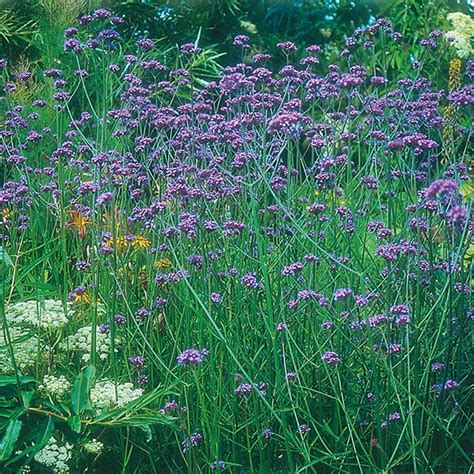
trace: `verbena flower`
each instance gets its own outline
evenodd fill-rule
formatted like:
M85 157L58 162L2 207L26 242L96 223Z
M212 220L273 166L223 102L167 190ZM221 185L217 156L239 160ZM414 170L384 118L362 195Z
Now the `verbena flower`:
M176 359L177 364L181 366L194 366L199 364L203 362L203 360L208 356L208 351L205 349L198 350L198 349L191 348L184 351L180 354Z
M321 359L325 362L326 362L330 365L337 365L341 363L342 362L337 353L332 351L327 351L322 355Z
M182 449L184 453L188 452L189 450L198 446L203 440L203 436L199 433L198 434L197 432L192 434L182 442Z

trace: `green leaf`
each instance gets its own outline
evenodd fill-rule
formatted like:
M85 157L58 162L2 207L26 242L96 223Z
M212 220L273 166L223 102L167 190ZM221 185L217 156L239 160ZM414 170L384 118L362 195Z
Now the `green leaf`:
M28 408L30 405L34 395L35 395L35 391L21 391L21 395L23 402L25 408Z
M127 416L125 409L123 416L117 416L115 411L104 414L99 420L95 419L91 422L91 425L100 425L109 426L117 428L122 427L137 427L142 429L146 426L154 424L170 424L176 419L168 415L154 414L145 414L141 415Z
M152 440L153 436L150 425L146 424L142 425L138 425L138 428L145 432L146 436L146 442L150 442Z
M5 249L1 246L0 247L0 262L2 262L9 266L14 266L13 262L8 254Z
M82 432L81 431L81 419L79 415L71 415L73 416L69 416L67 420L69 427L74 431L78 433Z
M0 461L4 461L9 458L13 450L20 433L22 425L22 421L15 419L10 421L8 425L4 436L0 444Z
M71 410L69 405L64 402L60 402L56 404L44 399L42 401L43 406L48 408L53 412L66 417L71 415Z
M95 367L92 365L87 367L87 368L77 376L73 386L71 397L72 410L77 416L88 409L93 409L90 400L90 392L94 383L96 371Z
M52 418L48 417L42 424L35 439L35 444L26 448L20 453L8 461L4 466L8 466L16 462L25 457L27 457L30 459L46 445L51 437L53 433L54 429L54 422Z
M6 376L2 375L1 377L0 375L0 387L12 385L16 385L17 383L17 378L14 376ZM21 385L37 381L34 377L30 376L21 376L20 378L19 376L20 383Z
M19 406L13 410L8 410L8 419L4 422L0 423L0 431L4 429L7 425L7 423L11 421L19 418L26 412L26 408L22 406ZM3 412L2 415L3 417Z

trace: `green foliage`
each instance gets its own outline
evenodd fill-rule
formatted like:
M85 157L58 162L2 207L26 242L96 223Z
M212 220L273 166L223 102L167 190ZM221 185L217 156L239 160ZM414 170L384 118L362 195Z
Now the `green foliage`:
M94 384L96 371L95 366L89 366L77 376L72 389L71 396L71 403L73 412L75 415L79 415L92 408L90 400L90 393L91 389Z
M164 51L175 45L193 41L200 35L200 46L218 51L220 64L230 64L239 59L238 52L232 45L232 38L238 34L250 34L254 49L272 53L276 64L282 63L284 59L275 47L277 41L288 40L295 42L302 49L311 44L324 45L328 60L335 60L339 51L336 46L356 28L369 24L376 17L385 16L390 17L396 30L402 32L409 48L392 56L388 67L397 70L409 67L409 57L420 38L426 36L430 30L446 27L445 18L449 11L473 12L468 0L436 0L432 2L421 2L417 0L383 0L376 2L363 0L353 1L302 0L296 1L272 0L98 0L24 0L5 3L8 10L0 11L0 39L4 44L4 49L13 60L20 53L25 54L32 60L52 65L61 52L61 39L65 26L71 24L79 13L89 11L101 5L112 8L114 13L125 18L125 29L131 39L144 36L160 39Z
M1 245L0 247L0 262L8 266L13 266L13 263L10 257L6 251Z
M335 214L339 205L358 210L356 225L363 229L369 216L384 219L387 207L392 230L398 235L411 235L403 221L404 210L417 199L410 156L394 156L403 178L378 193L363 189L349 170L344 196L325 191L316 198L332 212L332 231L325 243L311 236L326 225L316 220L306 229L305 205L315 200L314 182L298 182L280 197L270 191L268 174L256 172L244 185L249 194L241 201L230 196L224 206L210 201L195 212L218 219L242 219L252 230L278 222L283 230L290 224L295 232L276 236L274 250L257 231L225 239L210 235L198 242L182 237L163 253L172 269L185 268L190 255L223 249L227 268L258 269L266 285L253 299L240 284L207 276L196 285L184 280L177 290L154 285L158 256L129 243L131 227L124 217L141 200L131 201L126 175L117 177L115 211L98 211L83 237L69 224L77 195L67 191L68 182L97 180L96 171L71 169L62 157L55 165L61 194L46 204L40 190L51 178L39 175L32 184L31 226L25 236L13 233L7 251L0 245L1 313L6 342L0 346L1 354L10 352L11 374L0 376L0 472L17 472L24 464L40 470L33 458L55 436L78 447L73 471L130 472L191 471L226 452L231 470L258 463L265 472L282 467L283 472L353 472L377 472L409 465L438 468L466 463L467 394L437 398L430 393L434 376L428 372L430 360L452 360L452 373L467 374L468 332L457 334L450 323L452 311L464 314L464 296L451 291L449 278L443 279L441 296L434 302L437 281L425 289L407 282L379 280L377 289L393 291L376 309L383 313L392 301L414 300L416 340L398 359L374 353L353 338L338 318L326 337L320 328L322 313L292 315L292 332L275 334L275 324L287 316L286 296L301 289L298 281L282 278L281 263L312 251L323 256L350 254L352 264L333 268L325 263L307 275L309 284L327 291L342 285L364 291L383 269L373 256L378 243L375 236L340 232ZM249 33L254 48L272 52L271 68L285 63L287 58L273 45L288 38L298 44L295 62L305 46L316 42L324 47L321 63L341 62L338 48L354 28L372 22L374 14L391 16L395 29L404 31L404 50L390 45L374 53L362 52L359 60L387 73L389 80L411 70L411 59L420 58L439 85L447 81L445 50L430 58L418 45L419 39L444 24L447 11L468 6L440 0L425 5L417 0L366 2L301 0L297 2L235 0L157 1L118 0L105 3L126 16L124 49L146 34L158 40L153 55L171 69L186 68L192 80L169 99L172 106L192 98L192 93L216 79L223 66L241 58L241 52L231 46L234 34ZM33 69L34 77L11 97L25 107L24 115L34 111L29 104L31 97L48 99L35 128L52 128L53 132L28 157L28 166L43 167L81 111L90 110L93 120L77 130L76 141L92 144L94 152L134 150L134 139L149 132L141 122L130 135L112 135L121 127L105 114L120 103L123 91L120 74L136 71L129 64L115 77L107 66L120 61L123 49L86 51L78 59L62 54L63 30L78 13L96 7L98 2L32 1L12 5L25 34L0 36L17 67ZM60 330L29 328L11 339L3 305L15 301L41 300L52 296L66 303L69 291L84 283L88 299L74 301L74 317ZM128 405L96 412L91 403L91 390L100 379L135 380L127 355L145 353L149 381L146 393ZM127 317L125 326L111 326L112 340L107 359L91 364L68 347L67 338L85 324L109 324L119 312ZM54 110L52 81L41 76L43 67L63 68L72 96L61 115ZM350 156L361 173L392 173L375 166L385 155L370 156L363 144L366 137L358 135ZM176 367L176 355L186 347L207 347L212 355L203 365L189 370ZM40 389L40 381L55 370L74 383L66 398L57 398ZM254 385L265 379L271 395L239 400L234 392L236 374ZM198 460L180 452L183 437L196 429L206 434L206 445ZM365 429L368 414L380 422L391 405L402 407L398 431L384 433L377 424ZM15 346L29 342L37 345L30 377L15 365ZM302 169L315 160L304 140L283 151L284 160L295 160ZM348 363L344 370L326 368L318 358L326 344L334 345ZM160 151L159 163L173 165L178 159L169 143L173 140L158 129L153 146ZM149 184L143 200L162 193L167 182L143 161ZM147 321L137 321L136 311L164 295L170 304ZM432 263L447 256L448 246L427 235L423 241ZM110 233L114 252L106 263L97 254L102 230ZM108 446L107 456L93 458L82 446L95 437ZM466 139L457 135L452 141L452 163L468 154ZM463 273L472 262L473 249L461 240L452 246L457 257L465 255ZM176 227L181 207L173 202L160 219ZM204 48L198 55L180 56L177 45L191 41ZM214 284L231 302L213 306L207 295ZM177 397L180 409L171 416L158 412L164 403ZM164 240L155 230L143 229L151 245L157 249ZM257 213L272 204L285 212L284 219ZM314 436L305 438L296 430L301 421L312 423ZM94 261L92 269L80 274L73 264L83 258ZM271 425L280 447L263 441L262 434ZM377 404L370 403L360 394L375 386ZM206 275L218 275L223 268L209 259ZM327 111L314 110L315 120L329 124ZM158 90L151 100L166 107L166 96ZM72 74L80 66L92 74L84 80ZM298 370L297 383L291 384L284 376L290 370ZM467 126L469 118L458 115L453 124ZM24 168L11 166L13 178L24 175ZM1 180L12 177L1 162ZM412 275L420 271L406 260L404 264ZM18 52L24 53L31 63L18 62ZM96 357L96 339L92 339L90 352ZM117 250L117 237L124 239L124 248ZM368 448L375 435L382 443ZM383 453L382 441L394 449ZM250 146L261 146L258 135ZM400 330L409 345L414 340ZM12 104L2 103L2 114ZM97 179L108 178L108 169ZM347 101L336 106L344 111ZM337 140L332 151L340 152Z
M0 469L4 472L14 472L21 465L29 464L37 453L47 444L54 432L56 437L62 433L65 439L76 440L80 437L85 440L90 439L94 433L111 436L111 431L137 429L146 434L146 440L152 440L155 426L169 424L173 421L172 417L159 414L155 408L158 401L173 393L172 389L156 388L126 407L114 409L95 414L91 410L89 396L95 374L95 368L89 366L77 376L72 391L70 403L54 402L37 389L35 377L19 376L21 394L20 398L16 389L17 380L15 376L0 375ZM76 463L81 464L79 458Z
M35 33L36 29L36 22L33 20L25 20L10 10L0 12L0 39L4 44L17 46Z

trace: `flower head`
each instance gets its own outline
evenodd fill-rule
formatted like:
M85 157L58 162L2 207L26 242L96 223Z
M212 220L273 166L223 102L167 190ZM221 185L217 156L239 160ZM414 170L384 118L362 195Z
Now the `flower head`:
M330 365L336 365L341 363L341 360L336 352L331 351L327 351L322 355L321 359L325 362L326 362Z
M198 350L198 349L191 348L184 351L178 356L176 360L178 365L183 366L194 366L202 363L206 356L208 355L208 351L205 349Z

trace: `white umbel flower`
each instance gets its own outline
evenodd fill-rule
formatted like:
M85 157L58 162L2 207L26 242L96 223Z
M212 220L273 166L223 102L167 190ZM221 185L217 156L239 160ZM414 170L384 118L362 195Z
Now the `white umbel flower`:
M71 383L67 380L65 376L61 375L62 376L57 377L53 375L45 375L42 384L38 386L39 391L40 391L57 399L62 399L67 395L71 388Z
M6 314L7 320L14 325L29 325L35 327L40 327L44 329L58 329L65 325L68 321L64 307L61 301L52 299L48 299L41 301L31 300L29 301L16 303L7 307Z
M58 444L57 440L53 436L49 440L46 446L37 453L34 457L35 461L48 467L55 473L60 474L69 472L69 465L68 467L67 462L71 457L72 444L66 443L63 445Z
M473 54L474 50L471 44L471 39L474 35L474 19L460 12L454 12L447 15L447 18L453 26L453 30L449 31L444 36L455 49L459 58L467 58Z
M15 361L18 369L23 373L26 373L30 368L34 366L36 361L38 348L38 338L34 336L28 338L29 331L22 328L10 327L9 331L14 350ZM14 369L13 362L10 357L10 351L6 349L7 341L2 330L0 333L0 345L5 347L0 350L0 373L13 373Z
M89 363L92 340L92 326L86 326L81 328L73 335L67 338L69 350L75 351L83 353L82 360ZM96 330L96 351L100 359L103 360L107 359L110 350L111 338L109 333L101 333L98 327Z
M109 379L104 379L104 380L97 382L93 389L92 387L90 396L93 406L98 411L102 411L117 407L124 407L133 401L139 398L143 393L143 389L139 388L134 388L132 383L117 384L117 392L115 389L115 383Z
M462 33L466 36L474 36L474 19L467 15L460 12L452 12L447 15L448 22L450 21L454 28Z
M95 439L91 439L93 440L86 442L83 444L83 448L86 452L90 454L97 455L101 453L104 447L103 443Z

